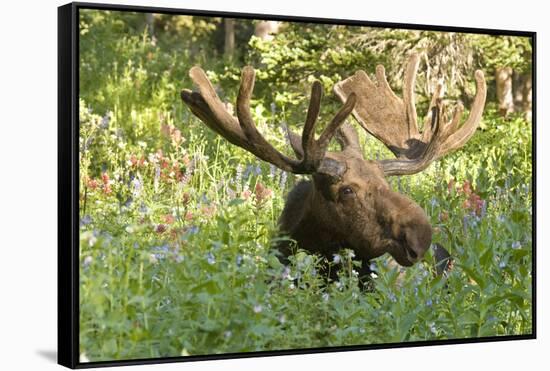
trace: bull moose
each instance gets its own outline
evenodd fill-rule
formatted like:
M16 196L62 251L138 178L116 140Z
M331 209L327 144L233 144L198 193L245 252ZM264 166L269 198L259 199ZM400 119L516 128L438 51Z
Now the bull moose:
M236 118L228 112L202 68L195 66L190 71L190 77L198 88L198 93L186 89L181 92L181 98L204 124L230 142L285 171L311 175L311 180L299 182L290 192L279 220L280 230L296 241L298 247L330 258L342 248L351 248L362 262L361 275L368 273L369 260L388 253L402 266L410 266L422 259L432 241L432 227L424 210L411 199L390 189L386 176L410 175L423 171L434 161L465 145L475 132L481 119L486 99L486 84L482 70L475 71L476 92L468 118L461 124L464 107L458 102L449 121L441 97L442 85L438 83L431 100L424 130L420 133L415 104L415 82L420 60L418 54L412 54L406 64L401 99L393 92L386 78L384 66L376 66L376 83L362 70L334 85L334 92L344 104L319 136L315 139L315 127L321 104L322 86L318 81L313 83L310 100L301 137L289 130L289 141L296 158L287 157L272 146L257 130L250 111L250 100L254 84L254 70L249 65L243 69L236 107ZM384 144L397 158L380 160L364 159L357 132L345 119L352 114L361 127ZM290 243L279 246L283 256L288 257L292 252ZM327 151L332 138L338 141L341 151Z

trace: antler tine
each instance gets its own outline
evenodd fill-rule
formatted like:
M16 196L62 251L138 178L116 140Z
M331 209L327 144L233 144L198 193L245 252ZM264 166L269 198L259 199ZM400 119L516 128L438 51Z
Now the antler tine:
M418 54L414 53L409 57L409 60L405 72L403 88L403 99L405 104L409 126L409 135L411 136L418 132L417 115L415 103L415 94L414 90L418 68L420 63L420 58Z
M189 75L199 89L198 93L187 89L181 90L181 98L190 108L193 113L198 117L209 127L216 132L224 137L232 143L248 150L252 149L247 142L246 138L243 134L236 119L227 112L221 101L218 97L214 89L203 70L200 67L196 66L190 69Z
M253 121L250 110L250 100L252 91L254 86L255 75L254 68L247 66L242 70L241 83L237 100L237 113L238 121L242 130L253 150L250 151L262 160L269 162L284 170L296 173L307 173L309 169L303 166L303 162L292 159L284 155L274 148L262 135L257 129Z
M439 82L435 87L430 103L429 108L430 115L429 113L426 117L426 122L422 136L422 141L425 143L429 143L432 139L433 134L434 130L432 126L428 126L429 121L433 123L433 117L430 121L431 116L434 112L433 108L438 106L438 102L442 99L441 94L443 90L443 85Z
M476 87L476 95L473 102L471 111L465 123L460 128L453 132L447 140L443 143L439 157L443 156L450 152L462 147L471 137L475 132L481 120L486 99L487 91L486 84L483 72L480 70L475 71ZM457 128L463 109L463 105L459 104L453 118L452 122Z
M302 158L305 163L310 163L313 165L314 158L310 158L313 156L313 150L315 146L314 129L320 110L320 105L323 92L322 86L319 81L314 81L311 92L311 96L305 123L303 128L301 141L302 145Z
M323 132L317 141L318 148L317 150L322 156L326 151L331 140L335 134L337 130L344 122L354 108L356 103L356 97L355 93L351 93L344 104L337 113Z
M237 102L237 119L227 112L223 104L217 95L214 88L201 68L197 66L190 69L190 76L199 89L199 93L184 89L181 93L182 100L190 107L191 111L209 127L232 143L241 147L252 153L261 159L274 165L284 170L299 174L307 174L315 172L326 151L329 142L338 128L352 111L355 104L355 96L350 96L331 122L321 135L319 140L314 140L314 129L320 109L322 90L321 84L317 81L313 84L310 102L301 140L301 146L299 137L290 131L288 133L292 148L300 160L289 158L277 150L264 138L255 125L250 110L250 101L255 79L254 69L249 66L243 68Z
M344 122L340 127L336 135L336 139L340 145L343 152L353 153L356 156L362 158L363 156L362 149L359 140L358 134L354 127L348 122Z

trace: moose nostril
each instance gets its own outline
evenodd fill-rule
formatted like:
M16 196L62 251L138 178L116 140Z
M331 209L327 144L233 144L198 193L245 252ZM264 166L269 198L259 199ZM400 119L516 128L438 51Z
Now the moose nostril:
M416 260L418 258L418 254L411 248L407 246L406 248L407 252L411 259Z

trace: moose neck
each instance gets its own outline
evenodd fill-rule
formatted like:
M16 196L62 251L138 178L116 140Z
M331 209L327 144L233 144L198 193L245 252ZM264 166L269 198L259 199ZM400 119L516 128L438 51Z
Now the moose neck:
M346 247L345 235L340 232L331 222L330 215L323 210L323 206L327 201L323 196L315 187L313 181L306 181L298 184L290 193L284 210L280 219L280 224L281 230L289 234L291 238L297 241L298 245L320 254L328 258L332 258L332 255L342 248Z

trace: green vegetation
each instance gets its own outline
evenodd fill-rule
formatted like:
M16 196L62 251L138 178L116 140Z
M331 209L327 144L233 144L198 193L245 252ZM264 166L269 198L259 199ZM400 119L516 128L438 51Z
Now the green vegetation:
M495 102L488 102L480 129L465 148L446 157L419 175L391 179L392 186L414 199L426 210L435 229L434 240L447 248L454 257L454 267L447 276L435 277L432 256L408 270L392 267L385 257L373 261L373 291L360 291L354 269L359 263L348 249L327 264L341 268L339 281L329 282L319 273L320 257L298 251L288 268L280 264L272 247L276 243L277 221L287 193L300 177L277 170L214 134L189 112L178 97L180 89L192 86L187 74L190 67L200 63L219 86L222 98L233 102L237 92L239 71L246 61L260 70L252 104L256 121L269 141L289 153L280 124L284 121L295 127L302 121L312 79L320 79L329 92L333 83L362 67L371 73L378 62L397 72L403 67L387 56L400 45L410 46L417 37L429 45L449 39L400 30L288 25L271 42L251 37L240 43L234 57L225 57L218 47L221 19L156 16L154 34L146 26L144 14L81 11L80 174L80 347L82 356L92 361L365 344L503 335L528 334L532 332L532 253L531 126L518 113L503 119L497 115ZM474 69L490 59L505 63L502 47L495 56L479 56L464 65L465 87L454 86L452 95L468 97ZM366 157L390 156L381 144L361 130ZM469 53L484 42L479 35L461 35L456 41ZM330 93L324 98L322 123L339 104ZM369 34L388 47L360 49ZM425 112L428 96L419 93L419 114ZM240 21L243 34L253 29L252 21ZM513 66L526 64L512 51ZM388 44L392 34L404 42Z

